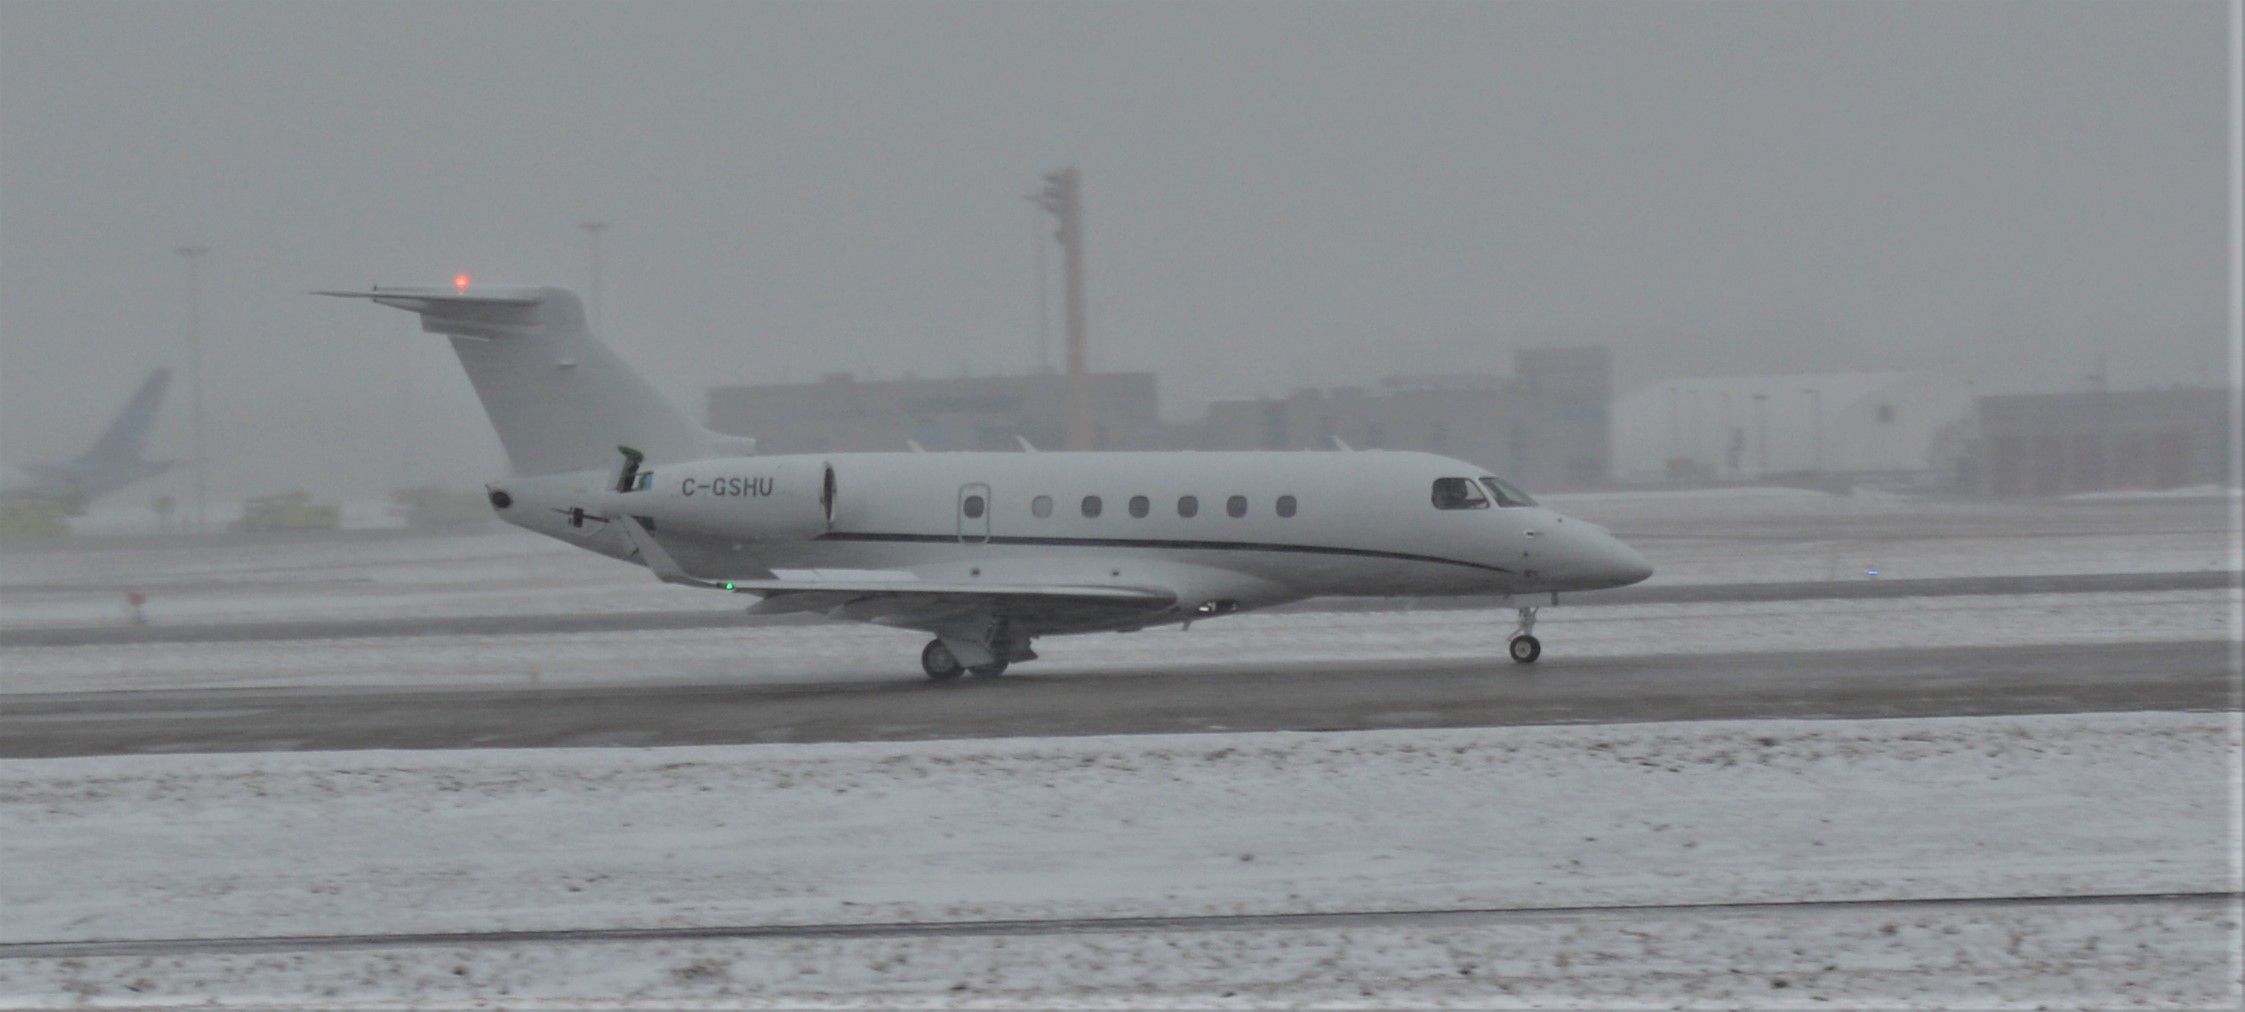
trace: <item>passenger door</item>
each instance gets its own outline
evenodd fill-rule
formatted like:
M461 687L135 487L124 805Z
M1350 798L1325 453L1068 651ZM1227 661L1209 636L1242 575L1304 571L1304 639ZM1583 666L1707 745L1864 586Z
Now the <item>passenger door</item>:
M991 513L993 506L988 485L983 483L970 483L961 486L957 501L958 539L963 544L983 544L989 541L991 534Z

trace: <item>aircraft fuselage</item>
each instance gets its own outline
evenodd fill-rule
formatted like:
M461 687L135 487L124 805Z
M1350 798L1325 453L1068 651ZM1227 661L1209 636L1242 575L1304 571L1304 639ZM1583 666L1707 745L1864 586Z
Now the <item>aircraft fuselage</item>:
M1480 482L1486 472L1460 461L1419 452L875 453L736 457L650 465L619 492L617 469L497 482L512 504L498 513L517 525L620 559L634 556L629 538L603 518L630 514L693 576L713 582L770 577L775 570L909 570L917 579L958 582L1150 585L1177 591L1180 617L1213 600L1241 610L1322 595L1525 594L1621 586L1650 573L1643 559L1599 527L1535 505L1504 506ZM1437 507L1435 482L1454 479L1472 483L1473 501Z

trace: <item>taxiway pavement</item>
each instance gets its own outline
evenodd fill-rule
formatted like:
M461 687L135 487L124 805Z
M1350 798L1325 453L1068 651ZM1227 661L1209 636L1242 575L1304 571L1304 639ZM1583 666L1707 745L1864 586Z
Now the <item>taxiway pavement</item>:
M261 689L10 695L0 713L0 757L274 750L608 747L1235 731L1318 730L1773 718L1854 718L2239 708L2233 643L2196 642L1578 658L1555 655L1530 668L1503 661L1412 661L1228 666L1087 673L1026 665L1003 677L938 684L916 678L805 684L632 684L510 689Z

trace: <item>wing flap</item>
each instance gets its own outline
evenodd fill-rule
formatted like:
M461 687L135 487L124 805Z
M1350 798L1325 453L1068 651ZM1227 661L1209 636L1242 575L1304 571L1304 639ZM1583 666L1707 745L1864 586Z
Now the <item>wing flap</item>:
M961 615L1040 617L1065 621L1084 621L1152 614L1176 604L1177 595L1168 589L1117 585L1056 585L966 581L931 581L907 577L834 579L784 578L711 581L689 575L635 518L627 514L610 518L623 532L640 558L662 582L761 595L763 599L748 609L749 614L766 615L817 612L879 623L917 625Z
M901 596L950 595L978 597L1059 596L1083 600L1174 603L1176 595L1164 590L1123 586L1086 586L909 580L834 581L826 580L748 579L724 582L723 586L736 591L763 594L803 593L839 594L859 597L896 595Z
M999 584L971 582L900 581L749 580L732 582L733 590L765 595L748 613L766 615L812 612L874 623L920 627L966 617L1013 617L1046 623L1092 622L1149 615L1171 607L1177 596L1166 590L1135 587Z

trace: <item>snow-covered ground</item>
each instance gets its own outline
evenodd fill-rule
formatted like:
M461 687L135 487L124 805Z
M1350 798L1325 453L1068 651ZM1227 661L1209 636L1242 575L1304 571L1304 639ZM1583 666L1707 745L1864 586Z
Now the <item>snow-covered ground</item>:
M4 937L17 940L1685 903L2236 890L2239 715L2166 713L1864 721L1796 721L611 750L268 754L21 760L0 764L0 812L7 824ZM2240 927L2235 907L2157 904L2062 910L1862 910L1572 917L1484 924L1095 935L467 947L272 955L0 959L0 993L31 1003L58 1001L504 1002L1067 1003L1667 1004L2235 1005Z

